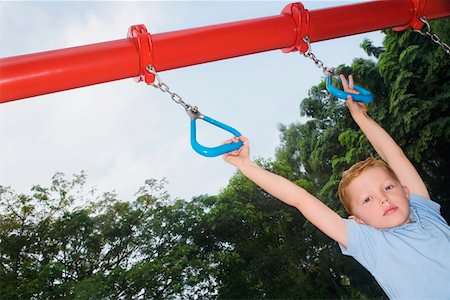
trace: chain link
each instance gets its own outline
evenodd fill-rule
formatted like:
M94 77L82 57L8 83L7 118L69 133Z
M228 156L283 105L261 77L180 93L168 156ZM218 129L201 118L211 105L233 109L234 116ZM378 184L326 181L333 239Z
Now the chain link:
M310 40L308 36L306 36L303 40L307 43L308 47L308 48L307 52L301 52L305 57L310 59L314 61L314 62L318 68L322 69L325 75L328 76L329 74L334 75L335 70L336 69L325 66L326 65L311 52L311 45Z
M146 68L148 72L152 73L155 77L155 82L149 84L165 93L168 93L171 97L171 98L175 103L180 105L184 107L185 110L194 112L194 113L198 111L198 108L189 104L185 103L182 99L182 97L178 95L178 94L171 91L170 92L170 88L166 83L162 82L161 78L152 65L148 65Z
M418 30L415 29L414 31L424 36L429 36L433 42L440 46L449 56L450 54L450 46L441 40L436 34L431 31L431 27L426 18L424 16L419 19L426 25L425 33L424 31Z

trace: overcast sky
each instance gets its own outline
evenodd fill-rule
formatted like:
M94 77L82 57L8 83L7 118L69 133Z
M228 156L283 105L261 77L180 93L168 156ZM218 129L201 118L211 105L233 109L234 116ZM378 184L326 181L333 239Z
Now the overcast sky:
M189 119L181 106L175 104L167 95L143 83L136 83L132 78L118 81L16 101L0 105L0 185L12 187L16 192L27 193L34 184L49 185L54 172L64 172L68 177L85 169L88 176L88 186L96 187L99 192L115 191L121 199L130 199L146 179L167 179L170 196L186 199L203 194L214 195L226 186L235 169L220 158L206 158L194 153L189 144ZM158 33L280 14L289 1L235 1L231 2L201 1L82 2L0 1L0 58L126 38L129 25L145 24L150 33ZM185 102L198 106L202 113L232 126L250 139L252 157L272 158L279 141L278 125L304 121L299 114L299 102L307 96L308 89L321 81L323 74L313 63L297 53L284 54L280 50L163 72L160 75L173 91L182 96ZM383 36L379 31L312 44L312 50L326 65L334 67L342 63L350 64L354 57L368 58L359 46L364 38L369 38L377 45L381 45ZM199 120L198 141L208 146L220 145L229 135ZM304 6L311 10L319 8L347 4L342 1L305 1ZM323 20L332 26L334 20Z

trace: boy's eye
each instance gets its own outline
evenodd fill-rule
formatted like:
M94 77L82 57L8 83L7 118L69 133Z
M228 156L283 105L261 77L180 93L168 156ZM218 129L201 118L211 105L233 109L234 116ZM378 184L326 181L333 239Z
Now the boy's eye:
M386 191L391 190L394 186L391 184L385 187L385 189Z
M368 197L363 200L364 205L365 204L371 201L372 199L372 197L370 196Z

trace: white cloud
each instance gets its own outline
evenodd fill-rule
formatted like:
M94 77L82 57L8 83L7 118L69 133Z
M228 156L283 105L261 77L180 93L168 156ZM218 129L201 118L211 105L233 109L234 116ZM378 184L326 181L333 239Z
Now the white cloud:
M69 46L74 46L126 38L128 28L132 25L151 23L153 27L158 27L167 22L169 20L162 17L167 14L160 6L159 2L109 2L105 1L101 6L95 5L91 8L87 7L82 17L74 20L64 29L63 36L64 43ZM153 28L148 28L151 33Z

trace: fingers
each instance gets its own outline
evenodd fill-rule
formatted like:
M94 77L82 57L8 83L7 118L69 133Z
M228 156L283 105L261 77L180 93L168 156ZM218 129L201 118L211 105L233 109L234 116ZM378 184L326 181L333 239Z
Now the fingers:
M242 149L246 148L247 153L248 151L248 139L242 136L236 137L236 136L232 138L225 141L224 140L224 144L239 143L237 142L242 141L243 145L238 149L225 154L225 156L236 156L240 154Z
M367 108L365 104L360 102L357 102L353 100L352 96L348 95L347 98L346 103L349 109L352 114L357 112L361 112L363 113L367 112Z
M246 137L242 136L241 136L240 135L239 140L242 141L244 146L248 146L249 144L248 139Z
M236 136L232 138L225 141L224 140L224 144L237 143L240 141L243 143L243 146L236 150L223 154L222 156L224 160L231 163L231 164L235 164L236 163L235 159L240 158L244 158L249 155L248 139L242 136L236 137Z
M340 78L344 89L346 92L349 88L349 85L346 78L343 74L340 74Z
M344 91L355 94L359 94L359 91L355 90L354 87L354 80L352 75L349 75L348 78L348 82L347 79L343 74L340 74L340 77Z
M348 76L349 82L349 87L350 89L354 89L354 83L353 76L351 75Z
M244 145L248 145L248 139L246 137L242 136L236 137L236 136L232 138L225 141L223 142L226 144L235 143L239 143L237 142L242 141Z
M352 75L349 75L348 78L348 82L347 79L343 74L340 74L340 77L344 90L354 90L354 80Z
M348 95L346 100L347 104L349 107L350 108L356 107L355 108L360 106L360 102L356 102L351 95Z
M348 95L346 101L347 107L348 107L350 111L354 111L355 109L356 102L353 100L352 96Z

